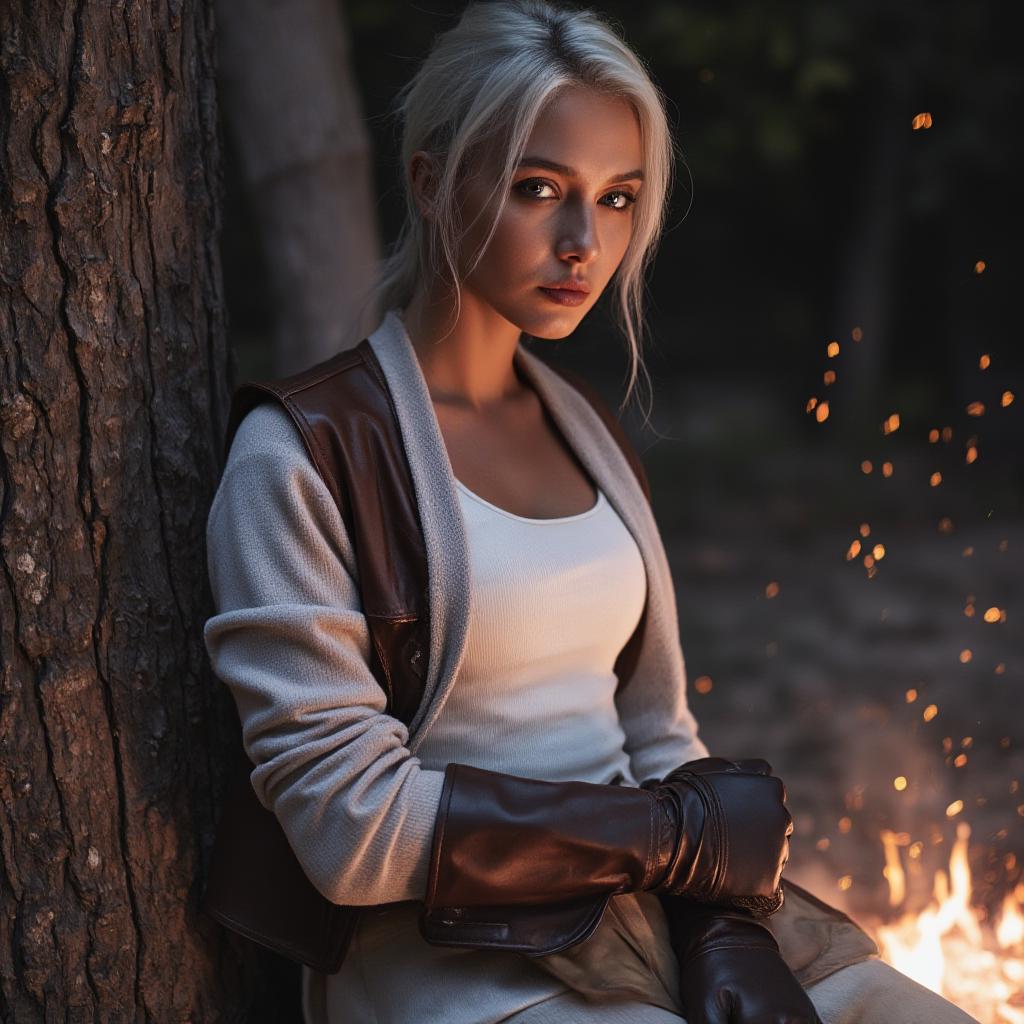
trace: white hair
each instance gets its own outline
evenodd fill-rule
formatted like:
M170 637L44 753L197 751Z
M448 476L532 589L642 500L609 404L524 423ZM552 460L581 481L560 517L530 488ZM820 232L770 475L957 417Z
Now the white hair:
M411 80L398 93L393 111L401 126L400 143L406 215L398 237L381 264L371 299L385 308L405 308L428 267L453 287L458 311L461 299L455 261L466 226L460 223L456 196L464 174L479 171L478 154L504 154L504 164L494 181L487 208L492 212L491 228L470 266L475 266L489 242L511 189L512 180L536 121L556 90L579 84L630 102L641 130L644 185L633 208L631 240L611 282L616 299L615 318L626 339L630 361L625 407L644 368L641 351L645 273L663 229L676 152L662 94L640 59L606 20L592 10L570 8L543 0L494 0L469 3L455 26L437 36L431 50ZM409 170L411 157L419 149L433 156L437 172L431 219L423 219L415 202Z

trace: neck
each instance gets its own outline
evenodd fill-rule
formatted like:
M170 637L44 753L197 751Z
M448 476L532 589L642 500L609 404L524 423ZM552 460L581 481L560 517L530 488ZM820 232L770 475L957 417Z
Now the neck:
M459 316L455 318L453 302L433 300L419 289L401 316L434 402L484 412L490 407L521 396L524 388L515 371L514 357L522 331L490 307L476 299L464 289Z

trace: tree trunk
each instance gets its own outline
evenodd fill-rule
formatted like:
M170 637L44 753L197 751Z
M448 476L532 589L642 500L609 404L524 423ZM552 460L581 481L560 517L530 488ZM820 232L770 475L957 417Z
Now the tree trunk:
M237 150L253 213L257 218L274 299L275 373L296 372L358 342L377 325L378 311L367 303L379 256L370 142L350 67L350 47L338 0L217 0L219 75L226 126Z
M0 803L0 1017L5 1021L140 1021L297 1020L292 968L233 938L197 910L227 759L239 737L231 698L209 673L200 630L210 611L203 529L219 472L229 381L218 245L221 192L211 5L188 0L67 4L59 0L9 0L0 5Z

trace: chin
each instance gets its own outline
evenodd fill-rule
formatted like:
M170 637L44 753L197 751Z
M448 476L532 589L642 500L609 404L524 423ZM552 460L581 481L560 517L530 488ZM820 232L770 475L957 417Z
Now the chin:
M560 311L556 310L543 316L534 311L514 321L523 332L536 338L548 340L559 340L567 337L573 333L584 318L588 310L581 307Z
M525 332L533 337L544 340L562 340L568 337L575 331L577 324L573 324L569 329L543 328L538 328Z

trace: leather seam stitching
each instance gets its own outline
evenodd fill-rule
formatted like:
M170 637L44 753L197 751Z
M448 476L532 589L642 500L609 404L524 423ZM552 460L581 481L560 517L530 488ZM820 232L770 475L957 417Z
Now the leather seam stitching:
M647 792L649 804L649 835L647 857L645 868L641 881L640 889L644 891L648 889L654 869L656 850L660 849L660 844L657 840L656 831L658 824L656 813L657 801L653 793Z

